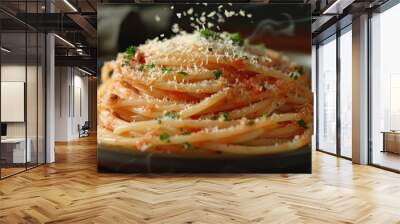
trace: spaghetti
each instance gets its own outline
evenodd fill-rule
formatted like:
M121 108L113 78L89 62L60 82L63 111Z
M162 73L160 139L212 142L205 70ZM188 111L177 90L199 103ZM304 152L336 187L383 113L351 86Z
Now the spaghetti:
M136 150L163 153L187 154L191 152L211 154L248 155L260 155L278 153L299 149L311 143L313 115L312 110L313 103L309 74L302 67L290 62L288 58L274 51L261 46L249 44L238 35L224 32L218 33L208 30L202 30L191 33L182 33L170 39L158 40L151 40L136 48L131 46L126 52L118 54L117 59L106 63L102 69L102 83L98 91L98 140L100 144L115 146Z

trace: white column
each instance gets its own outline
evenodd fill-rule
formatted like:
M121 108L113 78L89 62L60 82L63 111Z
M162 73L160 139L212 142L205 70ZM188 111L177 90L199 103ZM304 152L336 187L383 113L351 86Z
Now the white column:
M47 115L46 120L46 141L47 145L46 152L46 163L51 163L55 161L55 147L54 143L55 129L55 49L54 34L47 34L46 39L47 50L46 55L46 59L47 63L46 72L46 114Z
M55 128L55 43L54 34L50 33L46 35L46 95L46 163L50 163L55 162ZM46 12L54 12L54 6L50 1L46 1Z
M353 67L352 92L353 96L352 105L352 159L354 163L363 164L368 164L368 15L361 15L361 16L353 20L352 29L353 32L352 37L352 61Z

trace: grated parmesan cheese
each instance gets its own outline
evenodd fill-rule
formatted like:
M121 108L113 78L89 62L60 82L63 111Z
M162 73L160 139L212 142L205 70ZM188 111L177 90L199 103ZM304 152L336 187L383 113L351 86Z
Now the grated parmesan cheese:
M214 11L211 12L206 16L212 18L215 16L216 12Z

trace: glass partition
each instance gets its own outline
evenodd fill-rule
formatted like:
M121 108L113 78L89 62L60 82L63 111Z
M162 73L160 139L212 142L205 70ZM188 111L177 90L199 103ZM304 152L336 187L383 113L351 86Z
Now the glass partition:
M317 149L331 153L336 153L336 135L337 131L336 126L336 78L337 75L336 70L336 36L333 36L326 41L320 44L318 48L318 106L318 117L317 121L318 129L318 144Z
M0 45L1 49L0 66L0 79L1 83L0 88L1 133L0 156L0 178L4 178L36 166L45 163L45 70L44 68L46 55L45 50L45 35L38 30L14 18L11 14L6 14L0 11ZM27 1L19 1L17 7L13 7L17 13L37 13L43 10L43 5L44 1L32 1L27 3ZM13 3L8 2L0 2L0 7L11 7Z
M340 155L349 158L353 157L352 156L352 38L351 25L342 31L340 38L340 89Z
M26 94L27 56L27 52L26 43L27 39L26 32L13 32L5 33L3 32L1 36L2 55L1 60L1 104L0 108L1 112L1 124L2 128L1 145L2 166L1 170L2 178L25 170L27 162L31 162L31 155L30 141L27 145L26 106Z
M399 98L400 92L400 76L399 57L400 47L399 43L400 35L400 31L397 27L400 20L400 4L399 4L381 13L374 15L371 19L371 81L370 115L371 125L370 133L371 137L371 162L376 165L386 167L391 169L400 170L400 102Z

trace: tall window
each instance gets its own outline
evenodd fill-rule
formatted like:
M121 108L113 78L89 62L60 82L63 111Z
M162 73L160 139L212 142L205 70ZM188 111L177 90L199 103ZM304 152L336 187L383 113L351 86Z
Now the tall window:
M336 80L336 74L336 38L334 35L324 43L320 44L318 50L318 124L318 149L332 153L336 153Z
M400 155L395 153L400 153L400 135L394 135L388 139L384 139L384 132L391 134L391 132L400 132L400 73L399 58L400 46L399 42L400 38L400 31L398 24L400 20L400 4L399 4L381 13L374 15L371 20L372 35L371 39L372 43L371 50L372 69L371 78L371 119L372 123L371 127L372 147L372 163L398 170L400 170Z
M341 156L343 156L351 158L352 156L352 37L351 26L342 31L340 38L340 150Z

